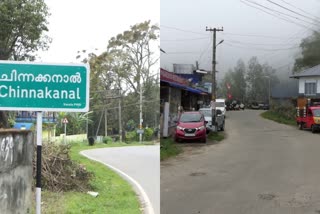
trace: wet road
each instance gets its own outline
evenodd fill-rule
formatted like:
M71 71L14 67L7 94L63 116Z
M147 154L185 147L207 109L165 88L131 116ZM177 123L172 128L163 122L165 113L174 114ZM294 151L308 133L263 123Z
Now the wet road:
M308 131L301 131L296 128L280 124L264 119L259 116L262 111L246 110L245 111L227 112L226 127L227 138L222 143L201 147L198 152L184 154L161 164L161 214L194 214L198 213L205 214L219 213L228 214L281 214L320 213L320 134L313 134Z

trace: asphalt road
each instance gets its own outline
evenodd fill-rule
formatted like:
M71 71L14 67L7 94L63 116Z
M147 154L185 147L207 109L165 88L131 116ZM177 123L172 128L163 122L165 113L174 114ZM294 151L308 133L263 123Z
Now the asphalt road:
M246 110L245 111L227 112L226 127L227 138L223 142L194 148L197 152L184 154L161 164L161 214L168 214L259 214L315 214L320 212L320 134L313 134L309 131L301 131L296 128L280 124L264 119L259 116L262 111Z
M139 146L121 147L107 148L88 150L81 152L91 158L100 161L113 167L123 172L131 178L130 182L131 182L137 191L137 183L146 194L147 199L151 202L152 208L155 214L160 214L160 148L158 144L154 146ZM129 177L125 176L126 180ZM144 197L143 196L140 192L140 196Z

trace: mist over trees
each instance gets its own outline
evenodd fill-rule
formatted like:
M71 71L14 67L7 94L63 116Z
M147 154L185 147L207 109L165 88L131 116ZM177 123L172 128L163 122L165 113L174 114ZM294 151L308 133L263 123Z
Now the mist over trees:
M246 64L240 59L235 67L227 72L221 82L219 88L219 95L228 99L241 101L242 102L262 101L265 102L268 100L269 90L269 80L271 87L279 82L276 72L271 66L266 63L261 65L257 57L252 57Z

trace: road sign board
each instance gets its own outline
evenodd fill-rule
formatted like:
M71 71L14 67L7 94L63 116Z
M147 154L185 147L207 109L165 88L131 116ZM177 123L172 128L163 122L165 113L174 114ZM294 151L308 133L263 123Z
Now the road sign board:
M139 134L143 134L144 132L144 130L142 129L138 129L137 132Z
M62 121L62 123L67 124L68 122L67 118L64 118Z
M82 64L55 64L35 63L11 61L0 61L0 110L12 110L35 111L52 111L75 112L87 112L89 108L89 92L90 70L88 65Z

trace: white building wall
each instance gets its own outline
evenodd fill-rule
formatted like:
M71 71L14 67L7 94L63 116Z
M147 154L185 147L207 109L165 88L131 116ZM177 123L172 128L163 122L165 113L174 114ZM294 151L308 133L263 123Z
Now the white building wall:
M299 79L299 94L304 94L305 92L305 83L312 82L316 82L317 84L317 89L316 93L320 94L320 77L304 77Z

